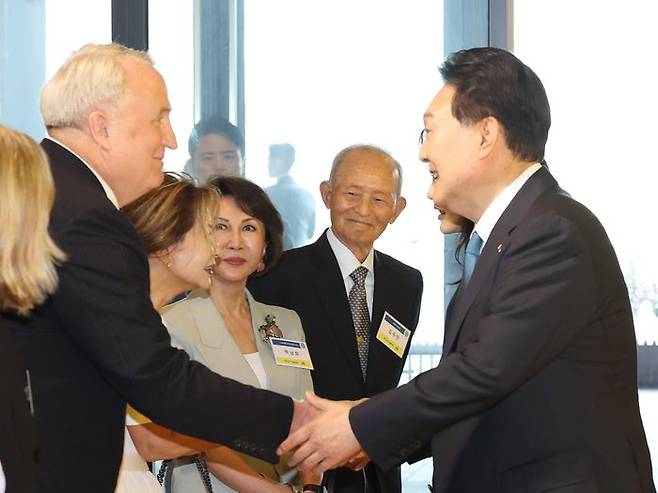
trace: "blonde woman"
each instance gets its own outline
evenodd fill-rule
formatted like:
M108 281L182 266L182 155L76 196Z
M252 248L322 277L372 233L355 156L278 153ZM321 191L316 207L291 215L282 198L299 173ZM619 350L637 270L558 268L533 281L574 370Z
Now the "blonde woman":
M166 175L163 185L124 207L123 211L134 225L148 255L150 278L150 295L153 305L158 311L178 294L197 288L205 291L210 288L215 258L214 232L219 222L220 195L215 188L203 186L197 187L188 176L171 174ZM211 460L218 463L217 469L225 481L242 491L266 492L277 486L251 470L237 454L224 447L177 433L154 423L129 407L127 412L123 460L115 493L156 493L162 491L156 478L148 469L145 460L150 461L192 455L199 469L206 471L205 456L197 456L197 452L204 451ZM163 388L165 398L167 390Z
M50 212L54 198L53 182L45 154L34 141L22 133L0 125L0 226L2 237L0 244L0 305L4 316L24 315L47 298L57 287L56 263L65 257L50 237L47 230ZM26 402L26 395L22 390L28 386L27 377L15 348L14 339L0 317L0 492L29 492L36 491L36 444L32 420L29 413L31 402Z

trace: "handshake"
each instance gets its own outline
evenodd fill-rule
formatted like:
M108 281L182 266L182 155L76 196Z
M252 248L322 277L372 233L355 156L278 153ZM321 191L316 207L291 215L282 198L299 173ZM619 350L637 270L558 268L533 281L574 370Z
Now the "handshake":
M297 467L301 470L321 474L328 470L343 466L356 470L363 469L370 459L357 440L352 430L349 420L349 413L351 408L366 400L365 398L357 401L333 401L320 398L311 392L307 392L305 401L294 401L294 411L289 435L286 440L282 442L276 452L280 455L290 453L288 460L290 466Z

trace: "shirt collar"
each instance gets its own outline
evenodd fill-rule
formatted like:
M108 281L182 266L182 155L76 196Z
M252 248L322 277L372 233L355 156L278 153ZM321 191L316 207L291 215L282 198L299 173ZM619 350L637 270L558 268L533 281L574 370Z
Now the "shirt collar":
M71 149L56 139L50 136L45 137L65 149L78 158L94 175L100 183L105 193L108 198L117 209L120 209L117 198L115 194L111 188L107 183L93 167L87 163L84 159Z
M330 227L327 231L327 238L337 260L343 279L348 278L353 271L360 266L363 266L367 268L370 274L374 274L373 268L374 260L374 250L372 247L363 263L360 263L354 255L335 235Z
M474 231L479 235L482 240L482 245L486 244L487 240L496 224L518 192L531 176L543 166L539 163L534 163L526 169L512 182L500 192L488 206L474 227Z

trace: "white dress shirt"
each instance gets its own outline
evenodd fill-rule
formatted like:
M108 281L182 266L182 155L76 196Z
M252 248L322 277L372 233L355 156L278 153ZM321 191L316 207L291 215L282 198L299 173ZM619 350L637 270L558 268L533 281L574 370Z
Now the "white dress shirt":
M355 283L350 276L353 271L360 266L364 266L369 270L365 280L365 287L369 314L372 321L372 310L374 294L374 284L375 282L373 264L374 266L374 249L371 249L363 263L360 263L351 251L336 237L331 228L327 229L327 238L338 263L344 283L347 296Z
M534 163L525 170L512 182L500 192L488 206L474 227L474 232L476 232L482 240L481 252L496 224L514 198L522 187L531 176L543 166L539 163Z

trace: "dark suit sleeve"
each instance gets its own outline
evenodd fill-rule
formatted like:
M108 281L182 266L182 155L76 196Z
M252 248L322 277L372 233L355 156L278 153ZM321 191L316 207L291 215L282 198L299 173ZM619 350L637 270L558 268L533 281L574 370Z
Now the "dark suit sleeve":
M276 462L275 448L287 435L291 421L292 399L277 394L252 388L215 374L202 365L191 361L185 353L171 347L168 334L150 303L148 288L148 265L132 228L124 217L111 210L97 209L82 214L69 222L57 236L58 245L68 254L68 260L59 268L60 286L55 300L57 313L62 325L82 351L100 370L103 375L130 404L156 422L184 433L227 445L242 452Z
M464 322L476 324L475 337L461 345L459 350L444 357L438 367L420 375L406 385L378 396L353 409L350 415L350 422L359 442L378 465L387 468L403 461L431 439L433 435L454 423L485 411L514 391L564 351L574 336L585 327L594 307L592 264L583 240L570 222L557 216L544 215L517 227L499 263L484 316Z

